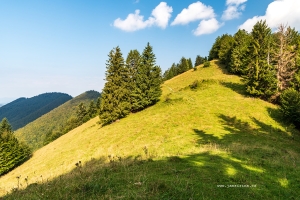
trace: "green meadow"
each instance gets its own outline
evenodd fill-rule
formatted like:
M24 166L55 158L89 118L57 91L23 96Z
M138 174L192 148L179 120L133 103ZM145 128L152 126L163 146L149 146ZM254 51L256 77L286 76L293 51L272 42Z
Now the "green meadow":
M256 98L248 97L245 92L244 84L240 77L228 74L221 64L214 60L209 67L204 68L200 65L196 71L190 70L167 81L162 85L163 93L160 101L155 105L137 113L133 113L128 116L105 127L100 126L97 117L78 127L49 144L35 151L31 159L0 178L0 198L7 199L300 199L300 141L299 132L292 126L284 122L277 106Z

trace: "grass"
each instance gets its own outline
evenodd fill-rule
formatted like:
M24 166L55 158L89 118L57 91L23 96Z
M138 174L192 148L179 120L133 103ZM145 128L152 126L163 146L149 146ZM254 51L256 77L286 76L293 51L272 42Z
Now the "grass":
M292 127L283 123L277 107L261 100L245 96L244 87L239 77L227 74L215 60L210 67L204 68L200 65L196 71L191 70L168 81L162 86L163 94L159 103L141 112L132 114L125 118L106 127L100 127L95 118L35 152L32 158L22 165L6 175L0 178L0 193L4 195L19 187L16 191L3 197L5 199L264 199L299 199L300 173L300 144L299 132ZM197 86L192 90L190 86L198 79ZM17 178L21 174L19 185ZM76 165L81 160L82 166Z

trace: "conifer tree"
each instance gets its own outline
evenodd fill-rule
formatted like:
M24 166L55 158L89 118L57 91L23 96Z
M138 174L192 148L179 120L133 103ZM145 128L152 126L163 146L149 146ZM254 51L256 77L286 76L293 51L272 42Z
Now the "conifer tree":
M248 53L248 48L250 44L251 40L251 36L244 30L238 30L238 32L233 36L234 42L231 53L229 65L229 71L232 73L241 75L245 75L246 73L246 69L249 62Z
M193 67L192 61L190 57L187 61L188 61L189 70L190 69L194 68Z
M124 60L122 56L121 49L117 47L110 51L106 65L107 70L106 71L106 82L101 95L100 114L100 120L104 126L126 116L130 113L131 107L130 102L129 79L129 75L128 70L125 66Z
M87 112L89 116L89 118L95 117L97 114L97 108L93 100L90 102L90 103L89 107L87 111Z
M189 65L188 60L184 57L182 57L178 65L178 74L180 74L185 72L189 70Z
M194 66L196 67L204 63L204 58L199 55L197 55L196 58Z
M12 128L7 119L5 118L1 121L0 126L0 176L8 172L19 165L26 161L31 155L31 151L27 146L23 144L18 142L18 141L13 134Z
M160 86L162 80L161 77L161 71L160 67L154 65L156 61L155 55L153 52L152 46L148 43L143 52L141 56L141 60L138 68L138 72L136 78L136 87L133 89L132 94L133 99L132 104L132 111L136 112L145 108L158 102L162 92Z
M270 62L271 47L271 29L267 25L265 21L260 21L255 24L251 33L252 41L251 39L249 50L249 54L250 62L247 69L247 76L245 77L247 88L247 92L252 95L268 99L276 92L277 85L276 80L276 73L273 67Z
M138 50L130 50L130 51L127 56L126 62L126 66L129 74L129 90L132 91L133 91L136 86L137 83L136 82L138 70L138 68L140 64L140 60L141 56ZM134 95L130 95L130 104L135 101L134 99Z
M219 58L221 63L225 64L227 68L230 61L230 57L232 48L234 43L234 40L232 36L227 34L224 34L220 39L220 44L218 52L218 58Z

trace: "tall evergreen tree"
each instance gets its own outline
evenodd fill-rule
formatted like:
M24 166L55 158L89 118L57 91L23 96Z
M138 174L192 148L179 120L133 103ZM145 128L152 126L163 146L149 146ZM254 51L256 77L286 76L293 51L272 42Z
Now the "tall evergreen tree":
M96 116L97 114L97 108L93 100L90 102L90 103L89 107L87 111L88 115L89 115L89 119Z
M196 58L194 66L196 67L204 63L204 58L199 55L197 55Z
M0 176L8 172L14 168L18 166L27 160L31 155L31 151L27 146L22 143L19 143L18 141L13 134L12 128L7 119L5 118L1 121L0 126Z
M180 60L179 64L178 65L178 74L184 73L185 72L189 70L189 65L187 59L184 57L183 56Z
M218 59L219 57L219 51L221 43L221 38L222 37L218 36L215 41L212 47L209 52L209 56L208 59L209 61L214 59Z
M126 116L130 113L131 108L130 101L129 81L130 77L129 76L128 69L125 65L120 48L117 47L110 51L106 65L107 70L106 71L106 82L101 95L100 114L100 120L104 126L111 123L118 119L122 118Z
M129 75L129 90L132 91L133 91L136 86L137 82L136 81L138 72L138 68L140 64L140 60L141 56L138 50L130 50L130 51L127 56L126 61L126 65ZM130 95L130 104L135 101L134 98L135 98L134 95Z
M227 34L225 34L221 36L220 41L220 45L218 53L218 58L219 58L221 63L225 64L227 68L230 61L230 57L232 48L234 43L234 40L232 36Z
M158 102L162 92L160 86L162 80L161 75L161 71L160 67L156 66L155 65L156 60L155 55L153 52L152 46L148 43L143 52L141 56L141 61L139 66L138 67L138 72L136 78L136 87L133 89L132 94L133 99L132 106L132 111L138 111L143 109Z
M247 66L249 62L248 53L248 48L250 44L251 40L251 36L244 30L238 30L238 32L233 36L234 42L231 53L230 58L229 67L229 71L232 73L241 75L245 75L246 73Z
M255 24L251 33L252 38L249 49L249 56L251 61L248 66L247 71L247 76L245 77L247 88L247 92L252 95L268 99L276 92L277 85L276 80L276 73L273 66L270 64L271 42L271 29L267 25L265 21L260 21Z
M194 68L193 67L192 61L190 57L187 61L188 61L189 70L190 69Z

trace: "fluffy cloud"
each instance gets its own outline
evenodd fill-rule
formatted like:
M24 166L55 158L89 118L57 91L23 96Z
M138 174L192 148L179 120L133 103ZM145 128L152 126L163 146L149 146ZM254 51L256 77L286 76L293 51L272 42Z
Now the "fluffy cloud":
M223 20L229 20L237 18L241 15L241 10L242 12L245 8L245 5L242 3L244 3L248 0L228 0L226 1L227 9L223 12L222 19Z
M134 14L129 14L125 20L123 20L119 18L115 20L113 25L118 28L122 30L130 32L135 31L149 27L155 25L163 29L167 27L168 23L169 20L173 11L172 7L169 7L166 2L161 2L152 12L151 17L150 17L146 20L144 20L144 16L140 15L140 10L136 10Z
M232 4L238 5L242 4L248 1L246 0L227 0L226 3L226 5L234 5Z
M207 20L202 20L199 24L197 28L194 32L194 35L198 36L206 34L209 34L214 32L218 30L222 25L223 24L221 24L214 18Z
M300 6L300 1L298 0L274 0L273 2L269 4L265 15L263 16L254 16L253 18L249 19L239 26L239 29L244 29L250 32L252 29L255 23L256 23L260 20L266 20L268 25L272 28L277 28L279 24L287 24L287 22L289 26L294 27L298 30L300 30L300 14L299 10Z
M177 15L175 19L171 24L172 25L177 25L181 24L182 25L187 24L193 21L197 21L197 20L214 18L215 16L215 14L213 9L211 6L207 6L202 3L198 1L199 2L194 3L189 5L188 8L184 8L181 12L181 13Z
M169 19L171 18L171 14L173 11L172 7L169 7L166 2L161 2L152 12L152 16L154 16L150 18L150 21L154 21L151 23L155 24L163 29L167 27Z

